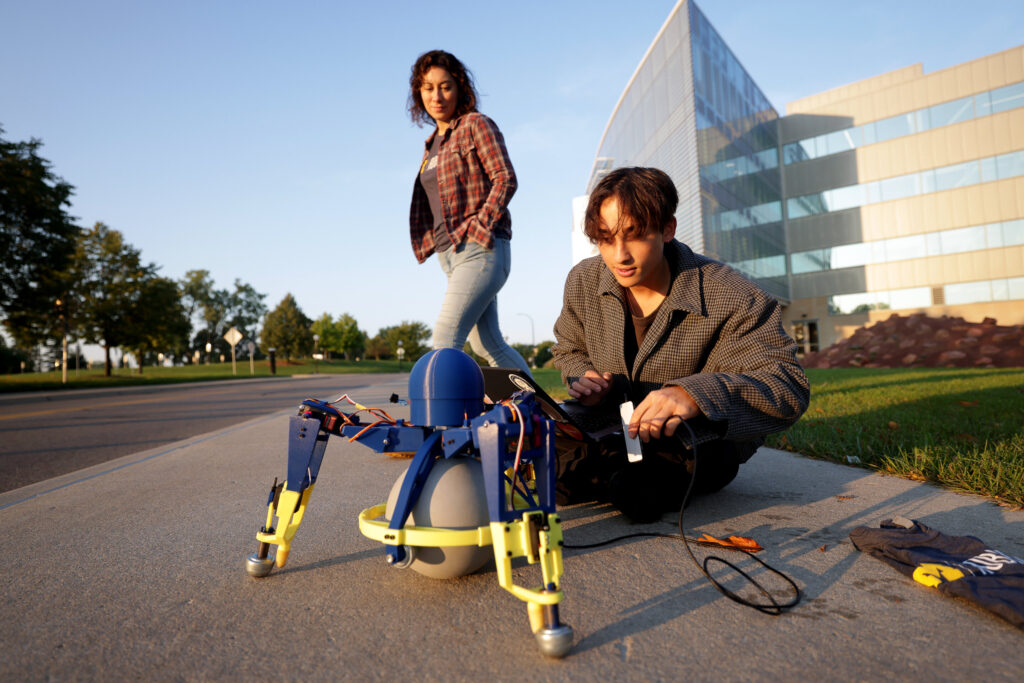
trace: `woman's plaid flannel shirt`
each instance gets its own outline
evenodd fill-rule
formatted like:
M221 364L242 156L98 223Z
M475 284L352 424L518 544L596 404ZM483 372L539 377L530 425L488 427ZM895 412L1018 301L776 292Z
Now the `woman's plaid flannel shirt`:
M511 218L507 206L517 187L516 177L501 133L494 122L483 114L472 112L453 121L445 133L438 154L437 176L445 227L454 246L469 238L490 249L495 237L511 239ZM414 185L410 214L410 232L413 250L418 261L422 263L434 252L433 217L428 199L417 174ZM436 130L425 142L424 162L436 134Z

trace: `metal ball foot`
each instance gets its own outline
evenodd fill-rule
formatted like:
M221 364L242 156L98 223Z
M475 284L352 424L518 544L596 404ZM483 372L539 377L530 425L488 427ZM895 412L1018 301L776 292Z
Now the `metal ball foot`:
M415 560L416 550L415 546L402 545L401 547L404 552L404 556L402 560L398 562L394 562L391 555L386 555L386 561L391 567L399 569L406 569L410 567Z
M261 578L267 576L271 571L274 565L274 559L269 557L260 558L256 552L247 557L246 564L246 570L249 575L255 578Z
M571 648L573 643L574 633L572 627L566 624L562 624L553 628L542 628L535 633L538 645L542 654L550 657L561 658L565 656Z

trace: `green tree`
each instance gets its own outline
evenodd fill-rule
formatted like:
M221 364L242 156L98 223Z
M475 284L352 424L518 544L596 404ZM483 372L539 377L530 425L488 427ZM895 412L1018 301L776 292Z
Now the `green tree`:
M205 345L210 342L214 355L230 355L230 346L223 338L223 334L234 325L246 338L256 338L256 326L268 309L263 302L266 295L257 291L253 286L238 279L234 283L234 290L217 289L208 270L189 270L180 282L187 317L190 322L191 350L198 350L202 356L205 352Z
M138 327L134 321L139 314L139 303L147 282L156 277L157 266L153 264L142 264L140 251L124 241L123 234L97 222L94 227L82 235L76 252L74 268L83 336L88 342L103 344L105 356L105 375L110 376L112 367L110 349L134 344L138 336Z
M232 326L236 327L245 337L255 337L256 325L268 310L264 302L266 294L260 293L251 285L236 278L234 282L234 290L227 295L227 323L225 330Z
M126 346L134 350L138 361L138 372L142 375L145 359L163 351L178 351L185 345L190 327L178 285L175 281L153 275L142 280L139 284L139 290L133 301L133 308L127 320L129 328L126 334Z
M202 325L198 326L195 323L198 315L209 300L214 289L214 283L208 270L196 269L187 271L184 276L179 282L182 294L182 301L189 324L189 335L192 339L189 350L198 349L208 341L211 333L203 334L203 341L199 341L200 335L192 336L192 331L202 329ZM186 353L186 359L191 357Z
M542 341L537 347L533 361L535 367L547 367L547 366L553 357L553 349L555 342L551 340Z
M388 341L381 334L383 330L367 341L365 352L367 356L371 356L376 360L388 359L392 357L392 349Z
M2 138L3 130L0 126L0 268L0 309L6 327L18 347L30 348L58 335L55 311L56 300L65 297L69 284L66 272L73 256L79 229L65 211L74 187L52 174L49 162L38 155L42 142L36 139L25 142L10 142Z
M224 325L230 304L230 292L216 288L208 270L189 270L181 282L183 294L188 316L196 331L192 338L191 348L198 351L202 354L206 353L206 345L210 344L212 348L211 352L219 354L231 351L220 335L228 328Z
M260 336L262 346L267 349L275 348L286 361L292 357L302 357L310 353L313 344L311 326L312 322L301 310L292 295L288 293L273 311L267 314Z
M25 370L32 371L34 368L31 357L22 350L8 347L3 335L0 335L0 374L13 374L21 371L23 362Z
M344 353L346 360L351 360L355 357L362 355L366 349L367 341L367 337L366 333L359 329L356 319L347 313L339 316L335 324L339 335L339 347L341 352Z
M200 316L205 329L209 330L214 338L219 338L222 332L227 329L225 324L230 304L230 293L226 290L215 289L210 292L209 296L202 304L200 308Z
M311 324L311 331L320 338L314 345L321 353L325 353L329 359L331 352L340 352L340 337L335 323L332 317L329 313L325 313Z
M533 357L535 353L535 347L528 344L515 343L510 346L521 355L530 367L536 367L533 360Z
M399 346L398 342L402 341L402 346L405 350L405 359L414 362L431 348L423 342L429 340L431 333L431 329L421 322L402 321L399 325L383 328L379 331L378 335L388 347L391 355L395 355Z
M201 309L205 302L209 300L215 286L208 270L193 269L186 272L184 277L180 281L183 305L190 322Z

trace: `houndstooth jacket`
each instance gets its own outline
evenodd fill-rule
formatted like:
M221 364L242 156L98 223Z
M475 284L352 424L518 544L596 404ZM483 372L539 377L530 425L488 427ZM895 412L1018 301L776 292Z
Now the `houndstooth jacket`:
M675 240L664 246L673 277L670 290L648 330L631 369L624 366L625 292L598 255L580 262L570 271L565 284L563 308L555 326L554 362L567 386L590 369L614 374L614 386L605 401L616 404L628 397L637 405L650 391L670 385L680 385L690 394L707 419L696 420L698 444L717 438L762 441L765 434L781 431L796 421L807 408L810 393L808 381L795 356L796 345L782 328L779 303L729 266L692 252L687 246Z

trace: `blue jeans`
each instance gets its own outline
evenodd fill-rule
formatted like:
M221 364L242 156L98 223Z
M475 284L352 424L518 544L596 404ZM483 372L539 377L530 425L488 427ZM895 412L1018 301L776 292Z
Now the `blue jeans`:
M438 260L448 279L448 286L433 334L433 347L463 349L467 338L473 351L492 366L522 369L529 372L528 366L520 354L506 343L499 328L496 296L506 281L510 270L510 240L495 238L493 249L489 250L472 240L467 240L456 248L438 252Z

